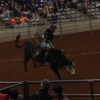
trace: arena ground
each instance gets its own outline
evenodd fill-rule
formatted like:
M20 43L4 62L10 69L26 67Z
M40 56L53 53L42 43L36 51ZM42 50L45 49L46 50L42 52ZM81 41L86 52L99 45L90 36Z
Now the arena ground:
M99 79L100 77L100 33L98 32L94 32L94 34L91 34L87 32L83 33L76 33L63 36L63 38L60 38L60 36L55 36L53 43L55 47L55 48L64 49L66 54L67 58L71 59L74 58L75 65L76 70L76 74L73 76L69 75L71 74L65 70L60 70L60 73L63 80L73 80L92 79ZM24 48L15 48L14 41L12 42L4 43L0 43L0 81L27 81L25 80L32 81L40 81L45 78L49 80L57 80L57 76L54 73L50 68L46 66L40 67L36 69L34 68L31 60L27 63L28 73L24 72L23 64L24 52ZM64 89L63 93L67 94L71 93L73 94L82 93L80 94L86 93L90 93L89 84L90 83L69 83L65 84L62 84L62 85ZM94 83L94 93L96 93L100 94L100 83ZM31 85L30 92L31 93L36 91L41 87L38 85ZM81 97L77 97L77 98L72 97L73 99L74 100L91 100L91 98L85 97L86 98ZM26 42L28 40L22 40L18 43L21 44L22 44ZM50 91L48 92L52 93L52 86L55 84L51 84ZM96 100L100 100L99 96L94 99ZM0 88L4 87L4 85L0 85ZM19 89L20 90L19 92L23 91L20 89Z

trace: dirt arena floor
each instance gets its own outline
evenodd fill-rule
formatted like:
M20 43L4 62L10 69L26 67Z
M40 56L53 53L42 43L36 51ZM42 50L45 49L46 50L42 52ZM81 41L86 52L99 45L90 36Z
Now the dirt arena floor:
M75 62L76 74L73 76L71 76L70 73L63 69L61 69L59 70L61 75L62 80L74 80L93 79L99 79L100 77L100 33L98 32L94 33L96 34L91 34L87 32L87 33L76 34L71 34L64 36L62 37L64 38L60 38L60 36L54 38L53 45L56 47L54 48L64 49L66 54L67 58L71 60L73 57ZM27 74L24 70L23 64L24 52L24 48L16 48L14 42L10 42L6 43L0 43L0 81L9 81L13 82L20 81L27 81L25 80L32 81L40 81L43 79L54 80L58 80L57 76L54 73L49 67L45 66L40 67L36 69L33 66L33 64L31 60L29 61L27 65L28 70ZM85 93L89 94L90 92L90 88L89 83L68 83L66 84L62 84L64 90L63 93L66 94L87 94ZM99 94L100 94L100 83L94 83L94 93ZM30 93L37 91L40 87L39 85L31 85L30 88ZM87 97L72 97L73 100L92 100L91 98ZM53 93L52 88L54 84L51 84L50 90L48 91L52 94ZM26 42L28 40L22 40L24 41L20 41L19 44L22 44ZM100 100L100 97L95 97L95 100ZM4 85L0 85L0 88L4 87ZM19 92L23 91L21 90L21 88Z

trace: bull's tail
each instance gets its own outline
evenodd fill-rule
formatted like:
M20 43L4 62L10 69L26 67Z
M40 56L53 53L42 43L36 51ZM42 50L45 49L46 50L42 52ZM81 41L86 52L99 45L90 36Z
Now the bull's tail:
M16 36L15 45L17 48L20 48L26 45L27 43L24 44L20 46L18 45L18 41L19 41L21 37L20 33Z

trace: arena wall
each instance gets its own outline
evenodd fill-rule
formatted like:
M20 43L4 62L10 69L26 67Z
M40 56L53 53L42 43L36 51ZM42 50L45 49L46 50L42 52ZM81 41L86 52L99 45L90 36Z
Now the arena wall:
M95 19L91 20L91 19L89 20L78 21L76 22L77 21L72 22L58 23L57 26L56 34L59 35L61 35L68 34L81 32L88 31L91 33L93 33L93 30L100 30L100 21L99 19ZM37 38L36 36L36 32L38 32L41 36L47 27L48 28L50 25L51 24L46 24L44 25L34 26L24 27L12 28L8 29L4 29L0 30L0 42L14 41L16 37L17 34L20 33L21 33L22 37L21 39L24 39Z

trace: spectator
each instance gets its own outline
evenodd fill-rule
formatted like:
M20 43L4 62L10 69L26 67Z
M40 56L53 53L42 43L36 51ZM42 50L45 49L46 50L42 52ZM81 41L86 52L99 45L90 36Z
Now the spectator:
M48 7L47 4L44 8L43 6L43 17L46 18L48 13L49 13Z
M0 2L0 3L3 8L5 2L2 0Z
M65 8L72 8L71 2L67 2L65 6Z
M3 7L4 8L6 9L4 10L9 9L9 7L8 3L5 3Z
M26 0L26 5L29 4L30 5L31 4L31 0Z
M54 11L54 6L52 5L48 5L49 13L53 13Z
M26 4L26 0L20 0L20 2L22 6Z
M100 1L99 1L97 2L96 3L96 7L99 8L100 11Z
M9 6L9 10L12 11L13 11L13 10L15 6L12 2Z
M26 7L25 3L24 5L21 9L21 12L25 14L28 14L26 13L30 10Z
M38 5L36 4L34 4L34 11L35 19L37 17L38 19Z
M83 13L86 14L87 13L87 9L91 8L90 7L90 3L86 1L85 0L82 4Z
M58 1L56 0L54 0L54 11L55 13L58 12L58 7L59 9L58 5Z
M43 2L43 0L39 0L38 5L40 6L38 7L43 7L44 0Z
M9 26L12 28L14 28L14 25L18 24L17 21L17 20L13 15L12 13L11 16L9 19Z
M58 17L56 13L55 12L52 16L53 25L54 24L56 24L58 19Z
M80 11L82 11L82 0L78 0L75 4L76 8Z
M20 11L19 11L17 6L15 6L13 10L13 15L16 17L20 17Z
M12 14L9 20L10 23L13 24L17 24L17 20L16 19Z
M33 2L30 7L30 10L34 19L35 18L37 17L38 19L38 5L34 4Z
M3 8L1 13L3 16L4 18L7 13L7 10L4 9L6 8Z
M35 5L37 4L32 3L30 7L30 10L32 14L33 18L36 18L38 10L38 6Z
M59 4L58 4L60 9L63 11L65 7L65 5L64 0L59 0Z
M54 95L54 99L52 100L70 100L68 97L63 95L62 93L63 89L61 85L56 85L53 87Z
M29 19L33 19L32 14L29 12L28 11L27 18Z
M3 9L0 5L0 14L2 14Z
M11 9L12 4L11 0L8 0L7 2L9 6L9 9Z
M34 3L37 4L38 4L38 0L34 0Z
M48 0L47 3L49 5L54 5L53 1L52 0Z
M7 0L7 3L10 4L12 3L11 0Z
M29 96L29 100L53 100L53 97L48 93L49 85L50 87L50 82L46 79L45 79L41 81L41 86L40 84L41 88L38 92L34 93Z
M18 90L16 89L11 89L9 93L9 95L11 99L12 100L18 100Z
M31 11L31 4L28 3L26 6L27 6L28 11Z
M6 14L6 18L10 18L10 11L8 10Z
M35 12L35 4L33 2L30 7L31 11L30 9L31 13L33 13Z
M23 23L24 24L28 19L25 14L21 14L20 19L20 23Z

